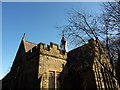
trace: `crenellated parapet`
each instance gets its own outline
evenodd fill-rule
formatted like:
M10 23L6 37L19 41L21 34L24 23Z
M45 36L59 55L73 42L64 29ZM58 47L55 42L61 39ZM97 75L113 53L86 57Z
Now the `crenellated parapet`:
M39 43L38 45L40 48L40 54L45 55L52 56L53 57L60 58L66 60L67 58L67 53L63 51L60 49L59 50L59 45L54 43L50 42L50 45L42 44L44 43Z
M63 51L60 49L59 50L59 45L54 43L50 42L50 45L47 45L43 43L39 43L39 44L31 49L26 53L28 58L32 58L31 57L36 55L37 54L48 55L49 56L58 58L66 60L67 58L67 52Z

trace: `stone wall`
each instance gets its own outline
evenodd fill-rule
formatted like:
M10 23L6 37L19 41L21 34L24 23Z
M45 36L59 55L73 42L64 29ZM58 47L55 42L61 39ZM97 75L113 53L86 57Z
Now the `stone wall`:
M89 39L89 43L75 49L74 49L67 53L64 51L60 50L58 45L51 42L50 41L50 45L47 45L43 43L35 44L35 46L31 48L26 52L25 50L24 41L21 42L19 49L12 67L11 70L6 76L3 80L3 85L4 89L18 90L22 90L26 88L38 90L47 88L68 88L72 90L76 88L78 88L84 90L91 90L88 88L92 88L102 90L103 88L111 90L111 88L115 90L119 90L119 87L114 70L107 57L103 46L101 45L99 40L95 40L91 39L90 41Z
M58 88L57 83L59 83L58 80L57 81L59 75L62 71L64 66L65 66L67 57L67 53L65 52L63 52L59 49L57 44L51 43L46 48L46 45L41 43L39 44L40 46L40 52L39 61L38 78L42 77L40 85L41 88L54 88L52 87L57 88ZM54 83L53 87L50 86L50 74L54 73L52 74L54 74L53 78L55 79L54 82Z
M99 40L95 40L91 39L90 41L89 39L89 43L77 48L72 50L69 52L68 53L68 58L67 63L62 73L61 72L61 77L60 79L62 88L69 88L69 90L73 89L78 88L82 90L90 90L90 88L94 89L95 90L103 90L103 88L107 90L119 90L119 86L117 80L115 72L111 64L106 55L106 53L103 46L101 45Z
M26 59L24 67L23 65L24 69L24 70L21 78L25 78L21 80L24 80L24 81L21 81L22 83L24 84L21 85L25 85L27 83L24 83L23 82L25 82L25 81L26 80L29 84L30 82L30 80L35 83L40 85L35 85L34 84L26 86L25 87L37 88L39 86L39 88L49 88L50 84L49 86L49 77L51 72L52 72L56 75L54 76L55 78L55 87L57 87L57 84L56 86L58 79L57 81L58 75L59 75L61 71L62 72L64 65L65 67L67 57L67 53L61 50L60 50L58 45L51 42L50 41L50 45L47 45L43 43L39 43L39 44L35 46L27 52L26 53ZM30 77L32 78L27 78Z
M93 43L95 53L94 56L93 70L94 72L95 78L97 89L100 89L101 90L101 88L109 89L118 90L119 88L118 82L117 80L115 71L112 66L109 60L106 55L106 53L102 45L101 45L99 40L91 42Z

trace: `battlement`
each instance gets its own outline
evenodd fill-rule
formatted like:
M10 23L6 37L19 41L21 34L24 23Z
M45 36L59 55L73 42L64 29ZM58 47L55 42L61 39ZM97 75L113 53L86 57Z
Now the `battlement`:
M54 43L50 42L50 45L47 45L43 43L39 43L38 46L40 46L40 49L50 50L50 48L54 48L56 50L60 50L59 47L59 45Z
M100 43L100 40L96 39L98 40L91 39L87 42L90 42L88 44L91 46L93 46L95 52L100 52L102 54L106 54L104 46Z
M40 54L54 57L66 60L67 58L67 52L63 51L60 49L59 50L59 45L54 43L50 42L50 45L47 45L43 43L40 43L36 46L35 46L26 53L27 55L27 57L31 57L37 54Z

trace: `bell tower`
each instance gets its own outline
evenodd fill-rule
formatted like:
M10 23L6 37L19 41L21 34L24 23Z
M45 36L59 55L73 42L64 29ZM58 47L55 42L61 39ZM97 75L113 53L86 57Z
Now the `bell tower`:
M68 46L67 41L64 36L64 32L62 32L62 37L60 45L61 50L68 52Z

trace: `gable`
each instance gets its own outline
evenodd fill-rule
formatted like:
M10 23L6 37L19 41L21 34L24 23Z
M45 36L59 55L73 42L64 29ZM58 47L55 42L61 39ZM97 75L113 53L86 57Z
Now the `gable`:
M26 52L27 52L35 46L36 46L38 45L27 41L24 41L25 51Z

